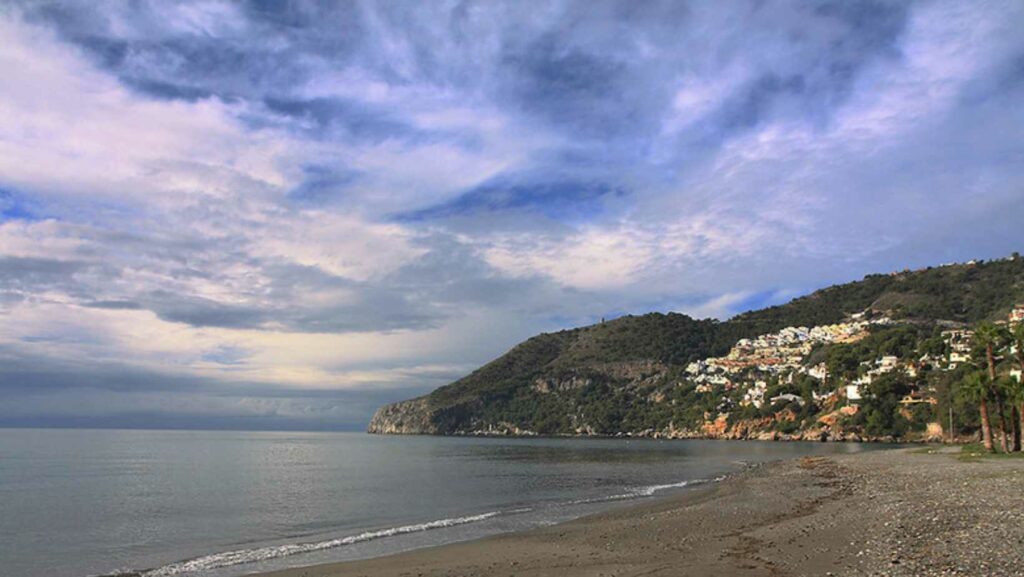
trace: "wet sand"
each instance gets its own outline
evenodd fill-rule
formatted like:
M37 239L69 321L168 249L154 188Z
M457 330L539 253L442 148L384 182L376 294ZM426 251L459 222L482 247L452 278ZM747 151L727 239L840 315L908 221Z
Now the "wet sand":
M870 575L1024 575L1024 458L963 462L947 451L925 454L919 449L902 449L823 457L808 457L756 467L708 487L665 499L544 528L361 561L339 563L268 573L262 577L402 577L527 576L543 577Z

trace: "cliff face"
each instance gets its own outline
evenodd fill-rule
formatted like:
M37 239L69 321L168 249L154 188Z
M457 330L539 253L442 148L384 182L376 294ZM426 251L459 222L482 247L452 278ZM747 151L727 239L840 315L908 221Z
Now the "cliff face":
M368 428L368 433L379 434L443 434L448 431L441 431L432 421L433 413L430 409L429 400L425 397L419 398L386 405L377 410L370 422Z

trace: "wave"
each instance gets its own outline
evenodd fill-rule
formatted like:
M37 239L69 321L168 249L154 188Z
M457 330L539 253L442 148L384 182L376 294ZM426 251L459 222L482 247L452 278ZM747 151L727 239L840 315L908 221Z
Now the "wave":
M339 538L316 542L289 544L231 551L203 556L144 571L123 573L120 575L137 575L141 577L169 577L182 574L271 560L299 554L315 552L387 537L450 527L483 521L500 515L527 511L527 508L507 512L495 511L469 516L443 519L417 524L382 529Z
M480 522L502 515L513 515L529 512L535 509L527 507L502 511L495 511L463 517L448 518L422 523L363 532L358 534L323 541L280 545L230 551L203 556L142 571L124 571L110 574L106 577L170 577L251 563L262 562L300 554L316 552L378 539ZM569 501L564 505L578 505L650 497L661 491L720 481L726 477L724 475L713 479L697 479L665 484L648 485L634 488L625 493Z
M630 490L629 492L598 497L575 500L568 503L569 505L599 503L602 502L634 499L646 497L650 497L661 491L703 484L709 482L707 479L696 479L673 483L652 485L637 487ZM719 481L725 477L718 477L710 481Z

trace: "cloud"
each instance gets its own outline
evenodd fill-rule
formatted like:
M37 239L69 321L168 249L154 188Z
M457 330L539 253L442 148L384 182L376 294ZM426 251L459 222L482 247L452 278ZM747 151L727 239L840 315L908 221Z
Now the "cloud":
M517 242L515 237L498 238L492 247L486 251L488 262L499 269L516 276L539 274L551 277L561 284L572 288L600 290L622 288L637 283L659 250L667 248L660 235L638 228L625 227L611 232L599 228L585 229L568 236L537 241Z
M1019 248L1024 201L1022 11L1017 2L778 2L709 3L550 2L524 11L518 2L403 5L198 2L15 2L0 13L0 345L0 387L12 395L0 422L196 426L354 427L380 402L427 391L487 361L527 336L621 314L671 310L718 318L871 272L1006 254Z
M4 89L0 91L0 167L6 185L31 190L36 193L75 196L87 194L94 200L105 197L121 200L134 197L137 202L158 203L164 195L173 195L180 202L193 195L225 195L242 186L253 191L280 186L286 178L277 165L277 158L285 144L271 136L243 132L224 103L214 99L191 102L153 102L137 99L115 80L95 70L76 50L59 43L49 31L19 23L17 17L0 19L0 37L5 38L0 51L0 66L5 72Z

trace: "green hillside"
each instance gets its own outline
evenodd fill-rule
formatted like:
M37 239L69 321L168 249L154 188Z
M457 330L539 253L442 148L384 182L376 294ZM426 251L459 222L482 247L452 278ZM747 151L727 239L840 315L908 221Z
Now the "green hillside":
M894 330L912 331L897 338L913 341L903 353L917 355L919 346L934 342L940 328L1004 318L1016 303L1024 302L1024 259L1013 257L1004 260L953 265L867 277L860 281L826 288L782 305L741 314L727 321L699 320L675 313L624 317L595 325L535 336L467 376L418 399L381 408L370 425L370 432L452 434L482 433L543 434L610 434L684 427L695 430L706 424L711 415L743 415L749 418L771 417L774 413L737 408L738 397L698 395L684 368L693 361L725 355L738 339L772 333L786 327L830 325L866 311L864 318L889 316L896 326L872 327L872 340L886 341ZM813 352L814 361L824 361L844 350L842 345L829 345ZM798 385L773 383L775 393L784 389L801 395ZM868 362L878 349L861 347L859 362ZM827 386L837 390L851 374L833 377Z

